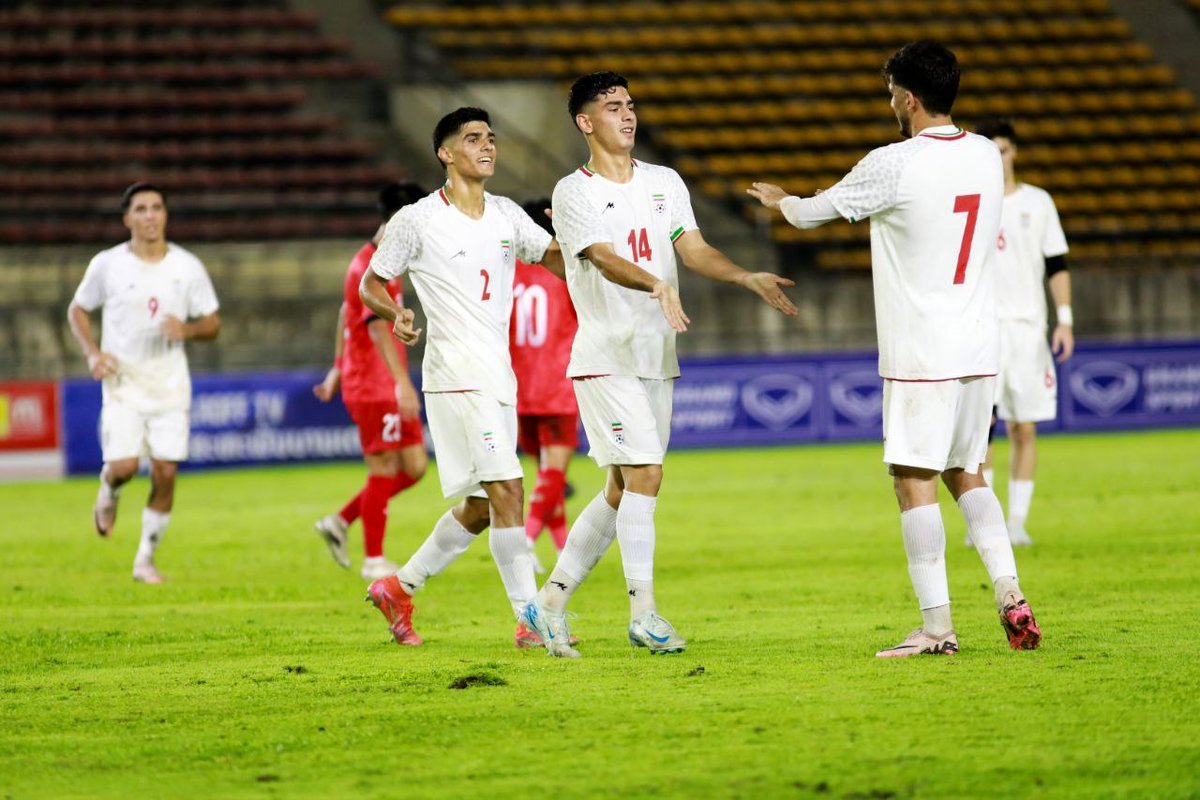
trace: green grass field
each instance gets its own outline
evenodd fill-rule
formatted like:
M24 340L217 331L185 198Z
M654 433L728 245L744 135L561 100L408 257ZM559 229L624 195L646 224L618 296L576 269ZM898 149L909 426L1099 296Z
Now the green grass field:
M627 608L616 545L573 603L585 658L569 663L512 648L512 619L483 541L416 599L424 648L397 648L356 573L337 569L309 527L362 481L357 464L184 474L159 564L171 582L160 587L133 584L129 575L147 483L143 477L126 490L114 540L102 541L90 529L94 479L0 487L2 576L0 587L0 798L87 797L798 797L1195 797L1200 795L1200 591L1200 431L1046 438L1030 530L1039 545L1018 555L1021 578L1045 632L1041 651L1016 653L1007 649L982 566L962 544L963 521L945 496L951 587L962 651L957 657L879 661L871 655L920 624L906 573L894 499L876 445L671 454L658 517L657 586L660 608L691 641L686 654L653 658L626 643ZM433 474L392 503L388 555L402 562L445 508ZM599 487L600 472L582 459L573 468L577 511ZM481 680L465 690L449 687L470 675Z

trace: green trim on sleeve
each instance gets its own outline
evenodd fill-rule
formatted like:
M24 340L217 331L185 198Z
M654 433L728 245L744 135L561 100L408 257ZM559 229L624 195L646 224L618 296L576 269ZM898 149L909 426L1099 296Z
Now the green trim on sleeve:
M675 230L671 232L670 237L672 242L676 241L685 231L682 225Z

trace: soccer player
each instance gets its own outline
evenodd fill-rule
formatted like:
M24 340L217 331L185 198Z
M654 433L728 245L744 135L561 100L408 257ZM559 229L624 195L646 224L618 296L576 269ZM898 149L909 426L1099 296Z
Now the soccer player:
M372 582L368 597L385 614L397 643L418 646L422 640L412 628L412 595L457 558L490 524L489 544L515 615L535 595L536 585L523 524L522 469L516 454L516 387L508 347L515 260L544 264L561 277L564 265L558 244L510 199L485 193L485 183L494 173L497 148L486 110L462 107L440 119L433 134L433 148L446 173L446 183L438 191L402 209L391 219L359 289L365 305L392 325L393 334L403 343L413 345L422 331L413 327L414 312L397 304L386 283L407 272L428 318L429 334L423 362L422 388L444 496L464 499L440 518L426 541L395 575Z
M676 256L699 275L748 288L781 313L796 315L796 307L779 288L793 283L771 273L745 271L704 240L695 221L687 188L674 170L632 159L637 119L626 78L612 72L599 72L579 78L571 88L567 109L591 152L588 163L557 183L552 200L554 229L567 257L567 283L580 321L568 365L594 461L608 473L606 488L591 501L572 526L564 550L536 601L525 608L524 621L542 637L551 656L579 657L570 645L564 606L616 537L620 548L630 606L629 641L654 653L681 653L687 642L657 610L654 593L655 509L663 475L663 461L669 438L673 384L679 373L675 339L689 321L679 301Z
M340 566L351 566L346 550L348 526L357 518L363 518L364 557L361 576L372 581L395 573L398 567L383 556L389 498L415 484L424 474L427 462L420 411L420 399L409 375L405 348L392 336L389 324L364 307L358 292L361 280L384 232L385 224L399 209L420 199L427 193L413 183L389 183L379 191L378 204L383 220L371 241L363 245L351 261L344 281L343 301L339 312L335 364L313 392L326 403L340 390L348 412L357 425L368 472L366 484L339 512L317 519L315 528ZM386 286L398 304L402 303L402 282L396 278Z
M557 551L562 552L568 534L565 507L566 471L578 444L578 408L571 381L566 376L570 353L578 322L566 283L539 266L517 261L514 289L513 316L510 326L510 351L517 382L518 440L520 449L539 461L537 480L526 517L525 528L531 546L547 527ZM552 202L548 199L527 202L523 207L527 214L549 232L551 223L545 213ZM534 555L535 571L544 572Z
M1034 492L1037 423L1057 418L1057 385L1054 361L1065 362L1074 351L1071 281L1066 262L1068 247L1053 199L1044 189L1016 180L1015 169L1019 142L1013 123L1007 119L990 119L980 124L975 132L994 141L999 148L1004 169L1005 189L1000 233L997 242L997 305L1000 322L1000 370L997 380L996 416L1005 421L1012 446L1008 495L1008 535L1014 546L1027 546L1033 543L1025 527ZM1056 322L1048 346L1046 338L1048 310L1042 281L1047 283L1056 307ZM983 472L988 485L992 485L991 447Z
M165 580L154 564L154 556L170 521L178 463L187 459L191 386L184 341L214 339L219 333L218 299L201 260L165 238L168 215L166 193L150 182L137 182L125 189L121 201L124 225L130 230L130 240L97 254L90 262L68 310L69 324L86 357L92 377L102 382L103 399L100 430L104 464L92 517L98 534L108 538L114 529L120 488L136 475L142 455L150 458L151 492L142 516L142 534L131 573L136 581L159 584ZM102 310L101 344L94 340L89 313Z
M871 218L872 263L881 375L884 379L884 461L889 465L901 513L901 530L911 578L921 612L923 625L900 643L877 653L879 657L955 654L959 648L951 617L945 562L945 533L936 494L939 475L959 505L970 535L992 580L1000 619L1013 649L1034 649L1040 641L1040 630L1018 584L1015 561L998 500L978 471L984 460L998 360L999 337L994 295L995 246L1003 198L1003 172L998 147L983 137L962 131L950 118L961 75L955 55L938 42L920 41L906 45L890 58L883 70L892 108L905 140L870 151L839 183L812 198L789 197L779 186L756 182L748 192L770 208L780 208L791 224L806 229L840 217L853 221Z

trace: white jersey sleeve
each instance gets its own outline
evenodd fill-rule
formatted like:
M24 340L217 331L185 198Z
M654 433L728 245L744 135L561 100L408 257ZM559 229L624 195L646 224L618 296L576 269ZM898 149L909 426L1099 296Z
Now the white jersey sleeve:
M553 216L552 221L555 232L564 253L576 258L582 258L585 250L593 244L613 242L613 238L607 227L603 223L602 216L594 206L583 185L575 181L560 181L554 190L552 200Z
M191 256L194 267L194 273L186 288L186 294L187 314L188 318L196 318L205 316L215 313L220 306L210 277L199 259Z
M888 146L871 151L855 165L847 175L824 193L842 217L852 222L867 218L893 207L897 201L905 163L904 159L893 157Z
M422 247L421 226L418 219L416 204L402 207L387 223L383 237L370 263L370 269L382 278L389 280L405 273L411 265L422 256Z
M685 232L699 229L690 200L690 193L682 179L676 171L668 168L664 170L666 176L668 204L671 210L670 231L671 240L674 241Z
M1047 258L1066 254L1069 250L1059 216L1053 200L1047 192L1045 196L1046 209L1045 214L1045 227L1041 247L1043 256Z
M91 312L103 306L106 299L106 283L104 279L105 265L105 251L94 256L91 260L73 298L73 302L86 311Z
M491 196L490 200L495 203L497 209L512 223L515 240L513 244L516 256L521 261L533 264L540 264L553 238L541 227L516 203L509 198L501 196Z

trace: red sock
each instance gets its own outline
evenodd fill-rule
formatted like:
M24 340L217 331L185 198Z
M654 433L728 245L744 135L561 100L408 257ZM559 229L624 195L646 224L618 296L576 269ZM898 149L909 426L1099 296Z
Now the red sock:
M351 524L361 516L361 508L363 495L365 490L361 490L338 512L341 518L347 525Z
M392 479L391 495L393 496L416 484L417 480L402 471Z
M362 517L364 541L364 553L366 557L379 557L383 555L383 541L386 528L387 508L394 482L394 477L371 475L368 479L362 493Z
M539 471L537 482L530 504L529 518L536 521L538 529L535 535L540 532L541 527L562 500L565 486L565 473L561 470L546 468ZM527 536L529 533L529 526L527 525Z
M550 518L545 521L557 550L561 553L565 545L568 534L567 519L565 513L565 504L561 501L556 507Z

